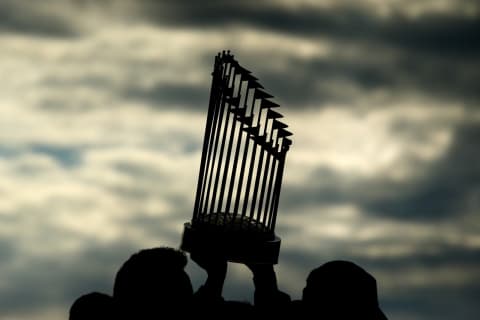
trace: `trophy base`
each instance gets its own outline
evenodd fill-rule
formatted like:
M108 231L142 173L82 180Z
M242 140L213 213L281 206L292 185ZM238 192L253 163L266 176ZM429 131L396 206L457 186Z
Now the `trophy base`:
M269 239L258 237L252 237L247 235L242 236L241 232L235 232L221 231L213 232L207 228L195 227L188 222L184 224L184 230L182 240L181 249L188 252L209 252L207 254L222 257L228 261L240 263L277 264L279 255L281 242L280 238L274 235Z

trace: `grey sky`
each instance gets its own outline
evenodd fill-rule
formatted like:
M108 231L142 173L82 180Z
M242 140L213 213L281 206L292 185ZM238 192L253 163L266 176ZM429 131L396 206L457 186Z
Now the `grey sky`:
M480 311L476 300L480 294L480 219L480 154L478 148L480 122L478 85L480 81L478 28L479 7L471 1L294 1L203 1L201 6L195 1L0 1L0 177L0 319L65 319L69 306L78 295L95 290L111 293L115 272L127 257L139 248L179 244L183 223L190 218L199 164L213 59L218 51L229 48L279 102L295 139L288 157L277 225L283 243L277 272L281 288L299 299L308 271L331 259L353 259L377 277L381 306L390 319L476 319ZM232 264L224 295L245 301L253 298L247 269ZM196 287L205 279L203 272L191 263L188 268Z

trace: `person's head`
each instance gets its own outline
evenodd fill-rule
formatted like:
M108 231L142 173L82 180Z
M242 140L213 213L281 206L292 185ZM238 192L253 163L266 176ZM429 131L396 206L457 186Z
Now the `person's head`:
M163 313L171 309L190 303L193 294L193 290L189 277L184 269L187 263L187 258L183 252L170 248L154 248L143 250L134 254L125 262L118 272L115 279L113 296L120 309L124 312L130 314L154 315Z
M75 300L70 309L69 316L69 320L103 320L114 319L114 311L113 300L111 296L101 293L93 292L82 296Z
M346 261L331 261L311 271L307 279L307 284L303 291L303 302L308 309L314 309L335 319L350 319L359 318L369 320L378 320L386 318L378 306L376 279L363 269L354 263Z

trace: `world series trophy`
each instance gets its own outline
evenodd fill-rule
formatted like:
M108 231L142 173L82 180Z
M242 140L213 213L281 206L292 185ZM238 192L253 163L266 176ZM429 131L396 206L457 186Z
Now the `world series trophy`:
M223 52L215 56L212 84L194 207L192 221L185 223L181 247L185 251L192 253L198 250L222 257L229 261L244 263L263 263L274 264L278 263L281 239L274 233L286 155L292 142L288 137L292 135L278 119L284 116L273 110L280 106L268 99L274 97L267 93L251 72L242 67L230 52Z

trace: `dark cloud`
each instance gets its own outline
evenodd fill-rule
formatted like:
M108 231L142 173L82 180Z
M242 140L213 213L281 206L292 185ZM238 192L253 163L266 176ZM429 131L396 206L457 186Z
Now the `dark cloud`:
M92 243L80 251L72 252L67 255L35 257L28 258L18 267L8 273L8 277L4 278L0 292L0 307L3 315L21 313L38 310L42 310L45 306L62 305L67 309L72 302L82 294L93 291L101 291L111 294L113 286L113 281L115 273L124 261L134 252L140 249L129 243L119 241L115 243L102 244L98 243ZM10 259L1 261L4 265L8 263Z
M146 0L140 2L145 16L151 18L156 23L163 25L190 26L195 27L214 28L227 25L238 25L270 30L280 33L311 37L325 36L350 41L362 41L386 44L409 50L429 51L435 54L475 56L475 52L480 51L480 45L475 32L480 22L475 17L463 16L454 13L450 14L437 14L429 13L413 18L399 12L387 17L376 14L374 7L358 5L335 5L325 8L300 7L293 9L274 2L244 1L240 2L230 1L208 1L201 4L194 1L156 1Z
M45 144L35 144L30 146L30 150L34 153L43 154L47 155L54 159L60 164L65 167L69 168L80 165L82 161L82 150L76 146L68 146L70 147Z
M0 157L5 159L9 159L17 156L19 153L18 149L10 146L1 146L0 144Z
M151 106L165 108L165 106L172 106L207 110L208 106L209 90L210 83L205 83L204 85L198 86L182 84L168 84L162 83L145 89L134 85L124 90L123 93L126 99L141 100L148 102Z
M474 66L480 63L478 59L463 60L449 59L440 55L426 55L421 53L384 50L378 47L358 46L354 53L346 54L340 52L336 55L321 56L308 58L284 57L282 68L277 68L267 63L260 63L246 52L246 59L240 58L241 63L255 71L256 76L260 78L260 82L280 100L287 106L301 107L305 105L320 107L325 104L333 102L353 106L360 99L379 90L386 92L394 99L406 96L420 96L463 103L475 108L480 97L475 84L480 82L480 73ZM375 54L370 53L375 50Z
M228 2L220 4L215 1L197 6L190 1L161 2L143 1L146 14L151 16L154 23L216 28L226 25L238 25L270 30L299 37L309 37L313 41L319 37L340 41L361 49L352 57L345 58L342 52L334 56L305 59L285 57L285 66L279 70L273 68L267 63L258 63L258 57L250 57L247 48L244 56L239 56L240 62L247 61L247 68L251 67L262 83L288 105L302 106L307 104L319 106L328 102L353 103L362 95L368 94L372 90L383 89L395 96L412 94L440 97L475 105L479 98L476 83L480 82L480 74L474 66L480 63L478 56L480 44L475 34L480 25L478 19L452 14L426 14L412 19L400 14L384 17L376 15L369 8L357 6L334 6L328 9L299 8L292 10L279 5L251 2ZM191 88L183 88L188 96L196 97L199 93ZM171 90L163 93L158 94L173 95L179 99L182 93ZM354 90L347 90L348 86L353 86Z
M15 246L13 242L9 239L6 237L0 237L0 261L4 261L8 260L15 255Z
M476 62L449 60L440 56L436 57L406 52L393 54L379 50L376 54L376 58L368 54L368 50L363 48L358 55L346 57L339 56L314 57L306 60L284 55L284 65L280 70L268 63L261 63L251 54L247 52L237 55L239 61L246 68L254 71L254 75L259 78L259 82L271 93L276 96L275 100L288 108L302 108L306 106L313 106L317 108L330 103L355 106L359 100L380 90L387 92L391 100L407 96L421 96L453 103L462 103L469 107L475 108L480 97L476 84L480 82L480 73L474 66ZM148 88L142 88L133 84L122 92L127 98L145 100L154 106L171 104L194 109L206 109L208 102L210 79L206 79L203 85L186 85L170 84L163 82ZM202 59L206 70L212 63L212 55Z
M71 17L86 16L93 11L115 19L127 15L129 20L135 15L140 19L146 19L160 25L199 28L214 28L237 25L270 30L280 33L303 37L326 37L354 42L381 43L407 50L430 52L435 55L475 57L480 49L480 42L476 36L476 31L480 26L478 18L478 8L472 9L473 15L458 14L454 11L450 13L426 13L416 17L410 17L398 10L386 17L378 14L373 6L356 4L339 4L321 8L302 6L292 8L275 1L262 2L254 1L205 1L201 3L189 0L177 1L160 1L146 0L125 2L123 6L111 1L46 1L42 6L26 1L1 0L0 5L0 27L10 31L49 35L72 35L76 33ZM48 10L49 6L55 6L56 10ZM459 1L457 6L463 5Z
M290 265L297 265L302 268L307 268L308 272L328 261L333 260L348 260L353 261L373 273L381 273L385 270L389 270L389 272L400 272L403 270L409 270L409 273L426 270L437 270L440 268L452 269L463 268L474 270L480 265L480 260L479 256L480 250L466 247L461 244L455 245L439 242L425 243L421 244L422 248L418 247L419 243L411 243L419 250L414 250L409 254L390 255L386 256L382 255L370 256L364 252L371 247L385 246L387 249L389 244L379 239L371 242L365 241L359 241L347 238L343 243L332 244L332 246L326 246L322 243L318 244L321 249L316 253L309 252L290 248L288 243L284 243L281 255L281 262ZM477 271L469 275L475 278L480 278L480 272ZM288 240L288 234L284 234L284 239ZM446 277L437 281L448 280ZM360 250L362 246L364 250Z
M478 297L480 293L480 286L476 283L470 283L462 286L436 285L423 286L413 289L398 290L394 295L380 295L380 300L382 309L391 319L407 319L411 318L416 319L437 320L464 319L475 319L480 311L474 297ZM456 304L452 307L452 301Z
M62 13L48 9L48 5L56 5L50 1L46 1L41 4L35 2L10 0L2 0L0 3L0 32L19 33L37 36L60 37L70 37L80 35L72 22L66 14L67 12Z
M338 55L306 59L284 56L285 68L275 69L268 63L259 63L258 57L251 55L248 48L238 48L243 54L238 56L241 63L252 69L265 87L278 96L278 101L288 106L321 105L331 102L353 105L358 98L378 89L385 90L394 96L414 94L458 101L475 106L480 98L476 85L480 80L480 74L478 70L480 45L476 32L480 25L478 17L449 13L426 13L417 17L411 17L398 13L385 17L379 16L371 7L356 5L337 5L327 8L315 8L301 7L294 9L272 2L259 3L255 1L210 1L199 3L192 1L145 1L129 2L125 8L135 8L126 13L130 19L136 15L139 20L146 19L156 24L195 29L200 27L216 29L230 25L269 30L314 42L321 39L346 44L359 50L347 57L340 51ZM46 8L24 2L4 1L0 3L0 27L11 31L58 35L75 34L75 26L68 15L86 15L92 10L105 15L112 13L112 19L128 19L119 15L118 6L108 2L99 4L89 1L72 1L62 5L63 9L50 13ZM109 88L130 99L146 100L154 106L162 104L204 109L208 98L209 79L202 85L184 85L162 82L147 88L140 87L133 81L124 88ZM83 79L74 80L72 85L84 85L108 88L112 85L110 79L88 76ZM46 107L59 108L68 102L50 100L45 102ZM203 69L210 70L213 54L201 59ZM68 79L61 79L61 86L72 81ZM233 37L230 42L235 45Z

